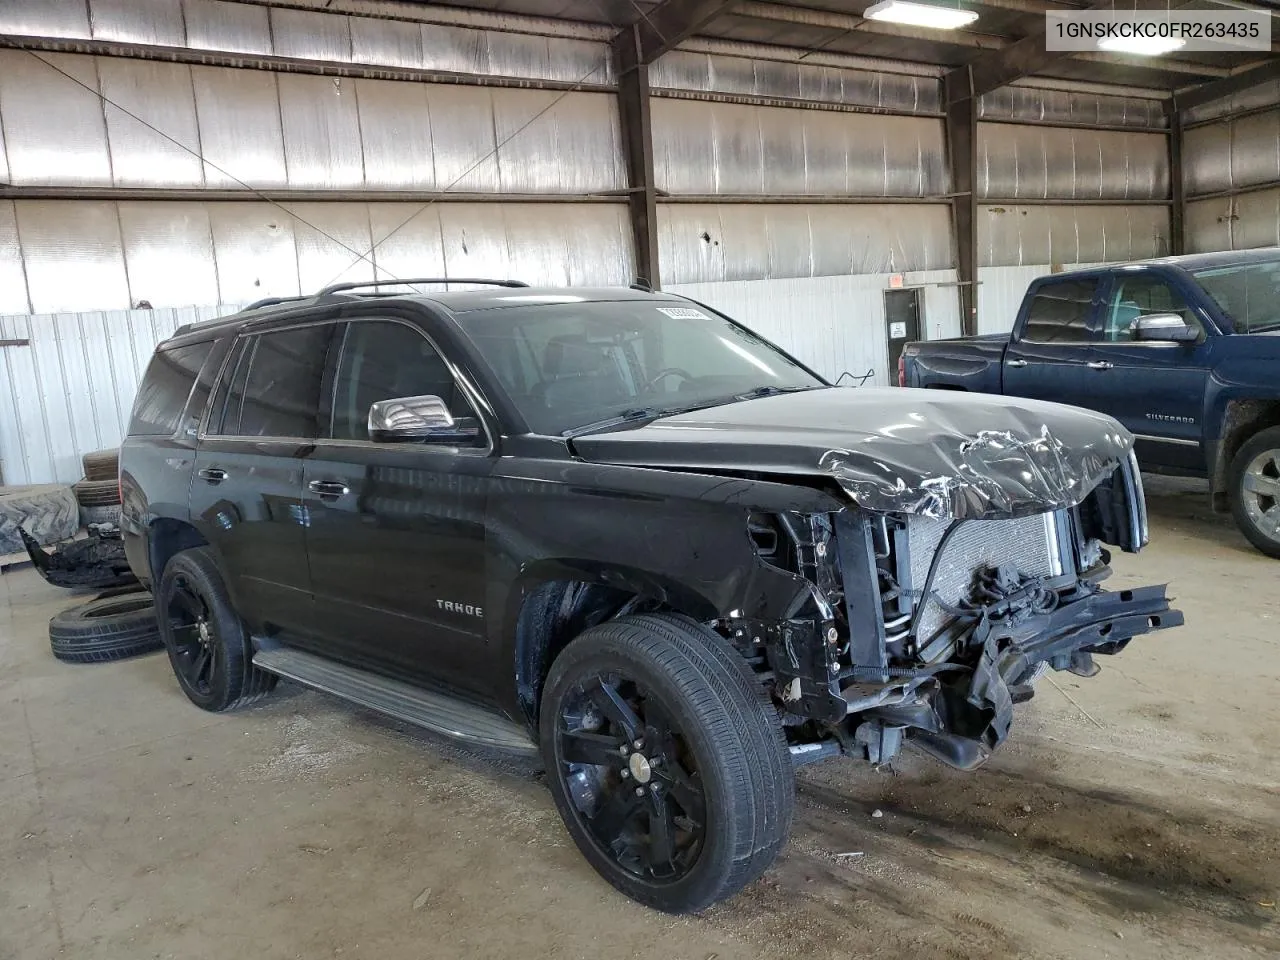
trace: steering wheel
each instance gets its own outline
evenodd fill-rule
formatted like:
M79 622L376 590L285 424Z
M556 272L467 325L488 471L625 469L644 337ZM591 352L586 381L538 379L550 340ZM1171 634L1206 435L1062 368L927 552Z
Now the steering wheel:
M646 390L652 388L664 379L670 376L679 376L687 381L691 381L695 379L692 375L682 368L676 367L666 367L657 372L645 385Z

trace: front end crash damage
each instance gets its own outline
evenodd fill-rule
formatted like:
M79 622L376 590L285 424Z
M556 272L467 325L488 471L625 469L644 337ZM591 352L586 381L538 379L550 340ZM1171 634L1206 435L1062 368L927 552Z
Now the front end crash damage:
M1148 540L1141 482L1125 436L1104 455L1075 455L1075 467L1060 446L987 437L965 452L960 478L972 477L981 457L983 482L901 486L898 501L887 500L882 487L872 510L861 504L830 514L752 514L749 533L763 562L793 574L799 588L785 618L769 620L729 617L719 625L742 649L763 650L773 691L780 703L797 763L845 752L883 764L908 742L950 765L969 770L985 761L1010 735L1016 704L1033 697L1035 680L1048 668L1090 677L1099 671L1093 657L1119 653L1134 636L1183 623L1161 586L1111 592L1099 585L1110 573L1104 541L1132 553Z

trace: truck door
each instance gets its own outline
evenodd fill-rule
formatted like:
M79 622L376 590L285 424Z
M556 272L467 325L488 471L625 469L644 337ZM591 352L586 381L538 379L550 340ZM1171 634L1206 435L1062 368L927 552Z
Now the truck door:
M1113 416L1137 437L1137 454L1142 465L1202 471L1206 466L1201 444L1210 347L1202 321L1175 284L1158 274L1145 272L1117 273L1102 309L1101 337L1091 348L1088 406ZM1176 313L1201 336L1195 344L1133 340L1130 326L1140 315Z
M1074 277L1042 282L1032 289L1029 301L1024 307L1022 323L1006 351L1003 374L1003 392L1007 395L1033 398L1076 405L1088 405L1089 376L1095 372L1088 366L1096 330L1092 320L1098 304L1099 281L1097 277Z

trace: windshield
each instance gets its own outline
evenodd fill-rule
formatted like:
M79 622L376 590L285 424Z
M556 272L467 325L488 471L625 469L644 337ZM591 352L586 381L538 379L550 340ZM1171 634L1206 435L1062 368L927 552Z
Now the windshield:
M1236 333L1256 333L1280 329L1280 258L1269 260L1194 271L1193 276L1218 305L1230 320Z
M534 433L560 435L616 417L639 420L680 410L728 402L745 393L815 388L826 384L755 334L707 310L662 299L515 306L457 314L457 319L491 367Z

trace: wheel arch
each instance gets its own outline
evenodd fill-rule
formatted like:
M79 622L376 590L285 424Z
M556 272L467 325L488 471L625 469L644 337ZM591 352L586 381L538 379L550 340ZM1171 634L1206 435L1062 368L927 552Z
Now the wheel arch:
M627 613L664 611L683 614L699 622L714 619L720 614L711 600L673 579L626 565L580 564L565 560L545 561L528 570L512 588L504 615L504 635L509 638L517 697L524 716L535 728L543 684L554 659L566 644L586 628Z
M208 546L208 542L195 526L188 522L179 519L162 517L154 520L148 525L148 564L151 572L153 584L158 585L165 568L174 555L184 550L202 546Z
M1229 474L1232 461L1247 441L1259 431L1280 425L1280 398L1263 399L1231 399L1226 401L1219 421L1219 433L1215 446L1210 477L1213 505L1215 510L1226 513L1230 508Z

